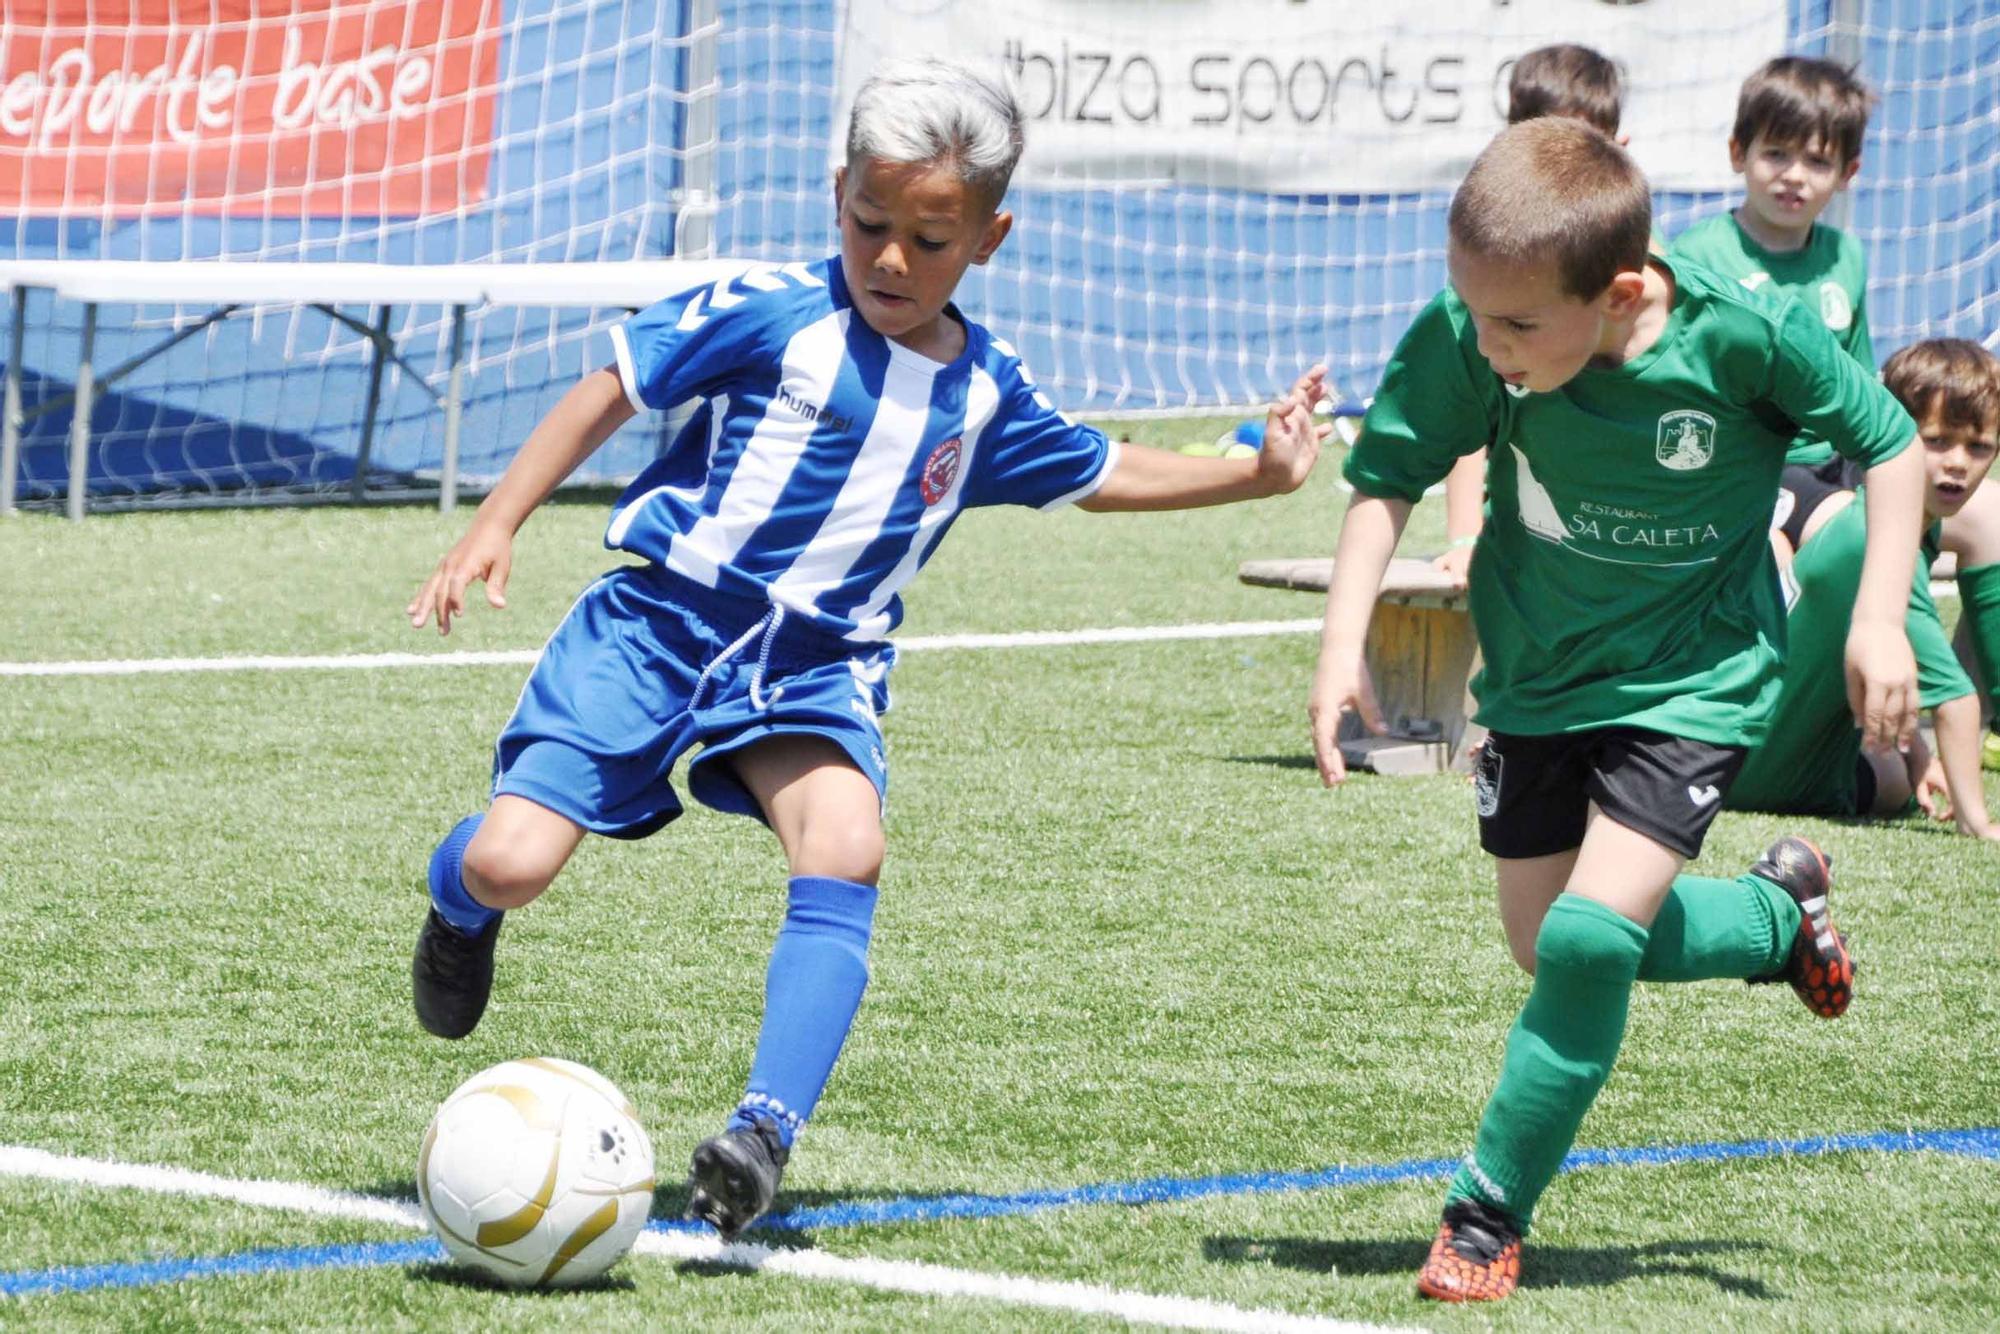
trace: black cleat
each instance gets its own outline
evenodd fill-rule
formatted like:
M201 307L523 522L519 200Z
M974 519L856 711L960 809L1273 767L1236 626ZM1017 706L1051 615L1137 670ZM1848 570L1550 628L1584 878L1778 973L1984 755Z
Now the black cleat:
M478 936L467 936L445 921L432 907L418 938L412 966L413 997L418 1020L429 1033L448 1039L464 1038L476 1027L486 1007L493 982L495 946L504 915L498 915Z
M699 1144L692 1156L689 1183L690 1196L686 1217L709 1222L727 1242L732 1240L772 1206L789 1153L772 1118L756 1116L751 1129L728 1130Z
M1851 1004L1857 967L1847 948L1846 939L1833 927L1827 906L1831 880L1830 859L1809 840L1789 835L1774 843L1749 872L1786 890L1800 907L1801 922L1786 965L1774 974L1749 980L1754 983L1787 981L1807 1007L1824 1018L1839 1018Z

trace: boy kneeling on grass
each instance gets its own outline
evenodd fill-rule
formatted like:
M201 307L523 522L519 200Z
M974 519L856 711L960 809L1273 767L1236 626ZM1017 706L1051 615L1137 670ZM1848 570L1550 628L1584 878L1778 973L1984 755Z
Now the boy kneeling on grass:
M1857 594L1866 544L1866 506L1853 503L1857 493L1833 487L1811 468L1787 466L1781 495L1779 530L1797 550L1790 569L1796 592L1787 616L1789 645L1781 692L1766 741L1752 750L1723 804L1733 809L1842 816L1900 814L1914 803L1936 819L1953 819L1961 833L2000 840L1987 808L1981 783L1982 710L1973 684L1960 665L1930 592L1930 569L1951 526L1972 505L2000 447L2000 360L1971 340L1937 338L1898 350L1884 366L1883 383L1919 424L1925 472L1923 537L1905 625L1917 662L1920 707L1935 710L1936 755L1918 737L1907 751L1866 749L1846 703L1839 656ZM1961 546L1983 539L1990 525L1979 524L1959 536Z

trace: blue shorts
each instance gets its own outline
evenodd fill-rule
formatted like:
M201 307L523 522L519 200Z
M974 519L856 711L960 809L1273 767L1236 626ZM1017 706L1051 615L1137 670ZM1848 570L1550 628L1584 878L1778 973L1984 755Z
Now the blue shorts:
M668 776L678 758L699 745L686 777L692 797L717 810L762 818L761 810L724 756L767 737L788 733L826 737L886 796L887 773L877 716L889 707L887 679L895 651L889 643L855 644L772 605L730 598L651 565L614 569L587 588L548 641L496 746L493 794L524 797L600 834L637 839L657 831L683 811Z

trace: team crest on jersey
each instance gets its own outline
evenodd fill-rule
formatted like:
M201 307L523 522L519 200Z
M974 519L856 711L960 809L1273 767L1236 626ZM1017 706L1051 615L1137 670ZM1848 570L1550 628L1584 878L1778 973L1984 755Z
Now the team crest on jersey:
M1695 410L1678 410L1663 415L1659 418L1656 440L1656 460L1662 466L1675 471L1688 471L1706 467L1714 454L1716 423L1711 415Z
M955 437L938 445L932 452L923 466L920 481L921 493L926 505L936 505L947 494L956 478L962 457L962 438Z
M1841 332L1850 328L1853 322L1853 309L1848 295L1844 288L1834 281L1825 281L1820 287L1820 308L1823 322L1830 331Z

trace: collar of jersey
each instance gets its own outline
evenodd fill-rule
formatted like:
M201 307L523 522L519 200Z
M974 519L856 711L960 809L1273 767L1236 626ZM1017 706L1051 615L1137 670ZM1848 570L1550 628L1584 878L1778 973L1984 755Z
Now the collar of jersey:
M1601 374L1628 378L1643 375L1679 338L1686 324L1689 294L1682 268L1666 255L1649 252L1648 263L1659 263L1669 274L1674 286L1673 298L1666 323L1657 339L1636 357L1616 366L1586 367L1582 374Z
M952 362L940 362L908 348L876 331L868 324L855 305L846 281L841 257L835 253L827 261L829 282L841 304L887 347L890 358L913 369L933 374L940 374L969 365L974 357L978 326L964 316L954 302L947 302L945 313L957 320L966 332L965 346Z

